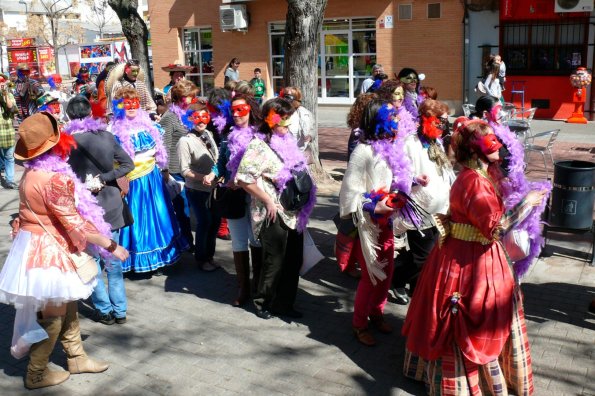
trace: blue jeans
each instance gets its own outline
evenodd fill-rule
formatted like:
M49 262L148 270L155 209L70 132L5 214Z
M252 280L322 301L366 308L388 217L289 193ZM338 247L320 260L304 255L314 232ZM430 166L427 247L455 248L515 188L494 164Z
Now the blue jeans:
M199 262L204 262L212 259L215 253L217 231L218 231L221 219L219 213L211 207L207 207L210 197L210 192L207 192L186 188L186 192L189 204L193 211L196 219L195 250L195 259Z
M3 165L2 167L5 171L5 176L6 182L10 183L14 183L14 155L13 157L15 146L8 148L0 148L0 162L1 160Z
M127 301L125 287L122 270L122 262L112 256L110 260L106 263L102 258L96 257L100 273L97 284L91 296L92 301L95 307L102 315L106 315L113 311L115 318L122 318L126 317L127 305ZM112 239L118 242L120 230L112 231ZM103 280L102 267L104 267L107 275L108 291Z
M235 252L249 251L249 245L253 247L260 247L260 242L255 239L252 228L251 221L250 205L248 201L245 208L245 214L242 218L236 219L228 219L228 228L229 228L232 240L232 251Z

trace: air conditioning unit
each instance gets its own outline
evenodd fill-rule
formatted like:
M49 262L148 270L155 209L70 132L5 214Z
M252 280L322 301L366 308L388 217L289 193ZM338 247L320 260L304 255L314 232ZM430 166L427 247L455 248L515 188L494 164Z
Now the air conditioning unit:
M220 23L222 31L237 30L247 30L249 23L248 15L245 4L234 4L230 5L220 5Z
M594 0L555 0L555 12L558 13L581 12L592 12L594 7Z

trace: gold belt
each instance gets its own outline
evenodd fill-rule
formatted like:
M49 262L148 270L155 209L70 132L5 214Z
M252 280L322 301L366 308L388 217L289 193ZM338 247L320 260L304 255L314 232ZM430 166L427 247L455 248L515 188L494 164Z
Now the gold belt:
M155 165L155 158L151 158L143 160L137 161L136 159L134 162L135 168L131 172L127 174L128 180L134 180L146 175L150 173L154 169Z
M481 233L477 228L469 224L455 223L450 223L450 236L456 239L471 242L477 242L483 245L487 245L492 243L492 241L486 238Z

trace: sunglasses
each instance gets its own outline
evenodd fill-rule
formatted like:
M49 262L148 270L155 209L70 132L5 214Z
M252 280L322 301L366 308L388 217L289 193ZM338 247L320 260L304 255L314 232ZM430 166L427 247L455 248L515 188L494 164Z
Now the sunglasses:
M131 59L127 61L127 65L130 66L138 66L140 65L140 61L135 59Z
M125 111L126 110L139 109L140 107L140 100L138 99L125 99L123 102Z
M232 106L232 112L233 116L236 116L243 117L249 114L251 109L250 105L248 104L238 104L240 105L236 105Z

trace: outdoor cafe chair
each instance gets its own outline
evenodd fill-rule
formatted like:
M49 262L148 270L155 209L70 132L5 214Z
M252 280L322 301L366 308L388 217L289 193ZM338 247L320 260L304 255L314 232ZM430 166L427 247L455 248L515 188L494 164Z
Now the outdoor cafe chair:
M553 167L554 162L552 153L552 149L558 135L561 129L556 129L548 131L541 132L537 134L527 137L525 143L525 151L527 159L530 152L536 152L540 153L543 159L545 171L546 171L546 178L549 179L549 173L547 164L546 159L546 151L549 155L550 159ZM535 144L535 140L542 140L548 138L546 145L541 145Z

